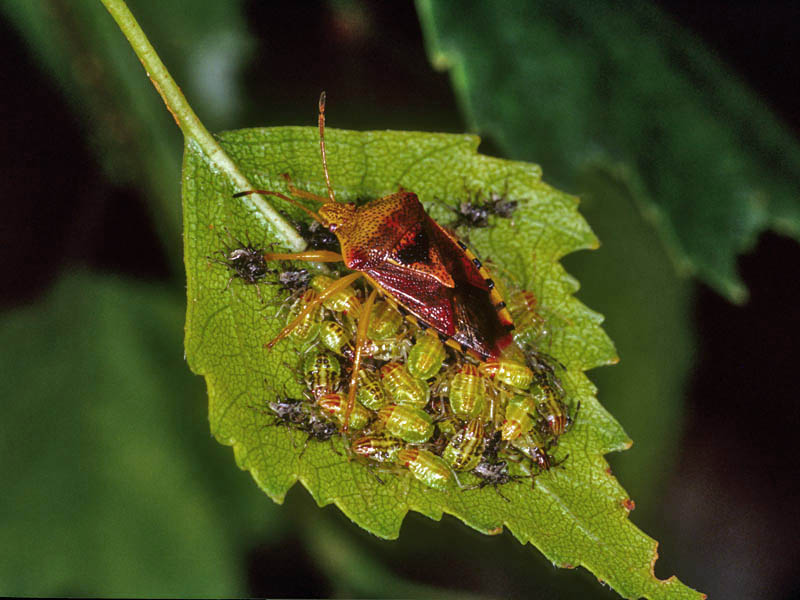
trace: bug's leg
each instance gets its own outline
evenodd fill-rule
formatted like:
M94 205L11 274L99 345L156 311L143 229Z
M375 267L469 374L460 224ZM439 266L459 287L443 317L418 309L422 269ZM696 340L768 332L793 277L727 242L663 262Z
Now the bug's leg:
M310 262L343 262L343 258L341 254L324 250L317 250L315 251L309 251L293 253L264 253L264 259L268 261L293 260L302 260Z
M581 407L581 403L582 402L578 401L574 414L572 417L568 417L568 427L575 423L577 420L578 415Z
M343 455L336 448L333 437L329 439L332 451L336 454L340 456ZM349 462L349 458L348 456L348 460Z
M372 467L373 466L369 466L367 467L369 471L381 485L385 485L386 482L381 479L377 474L376 472L376 468Z
M281 176L286 180L289 192L294 196L312 200L324 204L330 202L329 198L317 195L298 188L294 185L289 174L285 173Z
M495 483L494 488L495 490L500 497L508 503L511 501L504 495L502 493L500 490L498 485L496 484Z
M569 454L566 454L562 459L552 465L552 467L559 467L564 468L563 465L568 458L569 458Z
M300 311L293 321L288 324L276 337L264 346L270 349L279 341L285 337L299 325L307 315L320 305L326 299L333 294L349 285L363 275L359 272L354 272L337 280L332 283L311 302Z
M302 450L298 457L298 460L302 458L308 447L311 436L310 434L307 434L307 436Z
M367 332L372 310L377 294L377 289L373 289L362 309L356 333L355 348L355 353L349 385L347 400L343 421L343 431L347 432L349 425L349 419L355 403L356 394L358 382L358 373L365 344L367 337Z

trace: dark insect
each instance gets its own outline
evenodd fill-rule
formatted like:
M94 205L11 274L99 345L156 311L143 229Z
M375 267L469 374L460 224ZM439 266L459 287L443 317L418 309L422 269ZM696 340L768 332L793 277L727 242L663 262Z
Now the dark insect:
M290 294L302 292L308 289L311 280L311 276L307 269L302 269L290 268L278 273L278 279L276 283L281 286L281 290L289 292ZM277 271L271 272L276 273Z
M510 501L499 491L499 486L512 482L520 481L527 478L525 476L517 475L513 475L509 473L506 461L494 462L489 462L484 458L471 472L482 480L478 484L465 489L481 489L488 485L492 485L497 493L505 500Z
M324 441L331 439L339 430L336 424L326 419L302 400L285 397L268 403L270 409L286 426L302 431L307 434L306 445L309 439Z
M474 228L485 228L489 226L489 215L495 215L502 218L511 218L518 205L517 201L507 200L505 196L492 192L487 200L482 200L479 194L469 201L461 202L457 208L449 207L456 214L456 221L451 224L450 228L457 228L463 226Z
M319 222L313 221L309 224L303 222L295 224L295 228L302 237L306 240L309 249L316 250L326 250L336 252L340 252L340 245L336 235L323 226Z
M498 454L501 449L501 445L503 443L501 430L496 430L491 436L487 435L486 438L487 440L483 455L483 461L496 462Z
M336 434L338 433L338 427L336 424L318 417L312 416L308 423L308 429L303 430L309 434L309 437L319 441L324 441L332 438Z
M286 397L282 400L279 399L273 402L267 403L271 411L281 420L288 425L300 425L304 423L308 412L301 400Z
M253 245L249 244L219 252L223 259L211 258L214 262L225 266L232 272L225 289L227 290L233 279L238 278L248 284L257 284L263 281L272 271L267 268L267 262L264 255L264 250Z
M282 290L292 294L305 291L309 285L311 277L307 269L291 268L281 271L268 268L266 250L248 242L247 244L234 239L238 247L227 247L225 251L219 251L222 259L209 257L212 261L225 266L231 271L231 275L223 291L228 289L233 279L240 279L247 284L254 285L265 283L280 286ZM277 275L277 281L264 281L268 278Z

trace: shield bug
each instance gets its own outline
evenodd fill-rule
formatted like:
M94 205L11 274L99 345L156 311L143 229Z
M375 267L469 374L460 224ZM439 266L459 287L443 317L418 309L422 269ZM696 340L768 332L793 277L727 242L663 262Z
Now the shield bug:
M348 410L344 420L344 430L348 425L348 415L355 401L358 372L372 305L377 291L405 312L411 321L435 330L447 344L481 360L498 358L512 343L513 320L490 275L478 258L427 215L416 194L402 190L359 206L354 203L337 203L328 172L324 132L325 92L319 100L319 124L321 161L328 195L323 197L300 190L289 183L289 191L294 197L312 200L323 204L316 213L283 193L267 190L247 190L234 196L258 193L274 196L300 208L338 238L341 253L324 250L265 255L268 260L305 260L311 262L342 262L353 272L329 284L320 294L317 302L322 303L360 278L364 276L374 289L368 299L369 307L361 317L355 343L356 351L348 393ZM288 334L304 316L303 311L267 345L272 346ZM306 310L311 311L315 306L309 305Z
M299 399L284 397L268 403L268 407L280 420L289 425L295 425L300 424L305 421L308 412L303 402Z
M359 385L357 395L358 401L366 407L371 410L377 411L388 403L388 399L380 380L371 372L363 368L358 372L358 381Z
M411 342L407 337L402 337L390 340L367 340L363 348L363 352L374 359L381 361L390 361L394 362L406 359Z
M498 455L506 444L502 440L501 432L496 430L490 435L486 435L486 446L484 452L483 459L492 462L496 462L498 459Z
M423 333L417 337L416 341L409 352L406 365L409 373L416 378L422 380L426 380L437 374L441 368L446 357L446 351L441 341L434 335Z
M516 388L524 390L528 388L532 382L534 377L534 372L527 366L513 359L499 358L490 360L481 364L479 368L480 372L495 380Z
M502 439L506 441L515 440L532 429L534 423L530 415L537 410L532 399L528 396L514 396L508 403L505 409L505 419L502 424L501 431Z
M404 448L404 442L391 436L385 435L371 435L358 438L351 443L351 448L354 453L359 456L383 463L395 461L399 452Z
M307 288L311 278L307 269L288 268L280 272L269 268L265 253L265 249L249 242L246 244L228 235L236 247L227 247L225 251L219 251L222 259L209 257L213 262L226 266L232 274L226 285L226 290L234 279L239 279L250 285L257 285L263 283L280 286L281 290L286 291L292 294L302 292ZM276 281L269 281L274 275L278 275Z
M454 471L473 470L479 463L485 447L484 430L483 425L479 419L473 419L452 437L442 453L442 457Z
M264 280L272 272L268 269L266 260L264 257L264 249L258 248L249 244L239 247L230 249L226 252L221 250L222 259L211 258L213 261L226 266L231 272L231 276L228 282L228 286L234 278L238 278L248 284L256 284Z
M447 463L441 458L428 451L420 449L408 448L404 448L398 452L396 462L409 469L416 479L417 479L427 486L440 491L445 491L451 483L451 470Z
M554 464L549 453L550 448L552 444L552 440L547 440L536 428L532 428L529 432L511 441L511 446L519 452L541 471L549 470ZM535 477L534 472L530 476Z
M521 290L511 294L508 301L508 306L515 323L515 329L513 335L515 342L523 346L534 346L541 340L548 337L550 333L546 320L537 310L538 300L532 292L525 290Z
M325 307L332 311L345 314L355 316L359 314L361 310L361 304L354 290L350 285L337 290L325 299L322 303ZM313 277L310 282L311 287L319 293L323 292L331 287L335 280L325 275L320 274Z
M392 435L412 444L420 444L426 442L432 437L434 430L432 418L425 412L411 406L391 404L384 407L378 411L378 418L384 423L386 428Z
M264 254L265 250L250 243L245 244L227 235L236 243L237 247L228 247L224 250L218 251L221 258L207 257L213 262L224 266L230 271L230 276L223 290L227 291L234 279L238 279L249 285L255 285L259 300L261 302L261 293L258 285L274 272L268 268Z
M354 350L350 340L349 336L342 326L335 322L326 320L319 324L319 339L324 347L338 355L345 357L347 360L352 361L354 357Z
M319 398L318 403L321 409L326 413L340 422L343 422L344 414L346 407L346 402L342 394L335 392L331 392L323 395ZM356 403L351 412L350 419L350 425L352 429L359 430L365 428L374 415L360 404Z
M316 250L326 250L336 252L340 252L339 242L335 235L317 221L313 221L309 224L305 223L300 223L296 225L296 229L301 236L306 240L309 248Z
M318 334L319 325L320 310L318 306L315 310L307 312L299 321L297 325L290 334L292 338L301 343L309 343L315 339ZM307 289L298 299L293 302L289 312L289 318L293 319L299 315L308 304L316 301L318 294L312 289Z
M483 412L486 401L486 382L476 366L465 362L453 375L446 387L452 411L457 416L465 419L475 417Z
M533 399L536 403L536 408L540 416L544 419L547 431L556 439L565 432L572 422L565 405L562 400L559 390L546 376L542 375L537 378L536 384L532 390Z
M309 352L305 357L303 361L303 373L304 379L314 399L320 398L324 395L335 391L339 389L341 381L341 368L339 362L335 356L329 353Z
M397 310L385 301L379 301L375 303L372 313L368 329L368 335L371 340L390 340L398 335L402 325L403 317Z
M412 376L406 366L398 362L389 362L381 367L380 374L382 383L389 396L398 404L407 405L419 408L425 407L429 400L430 390L426 383Z

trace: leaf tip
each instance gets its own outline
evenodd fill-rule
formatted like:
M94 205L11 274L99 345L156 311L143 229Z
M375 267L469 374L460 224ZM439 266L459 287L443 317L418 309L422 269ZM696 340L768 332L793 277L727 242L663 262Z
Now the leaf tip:
M745 286L738 281L734 281L724 288L733 303L739 305L745 304L749 298L749 292Z
M673 586L677 586L681 587L683 591L693 592L697 598L706 599L707 595L690 588L684 584L674 575L672 575L662 580L655 573L655 565L659 557L658 548L658 544L657 541L654 545L653 553L653 557L650 563L650 573L653 579L663 585L665 588Z
M436 70L441 71L445 71L451 68L453 64L453 62L447 54L441 51L436 50L432 53L430 58L432 65Z

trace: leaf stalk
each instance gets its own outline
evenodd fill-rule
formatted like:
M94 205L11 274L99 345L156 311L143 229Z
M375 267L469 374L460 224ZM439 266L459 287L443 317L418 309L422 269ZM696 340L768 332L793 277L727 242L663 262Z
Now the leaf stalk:
M124 0L101 0L124 34L143 66L150 80L162 98L188 143L192 142L199 147L213 169L225 174L236 191L249 190L254 187L199 119L127 6ZM246 197L243 201L249 203L273 227L285 246L294 251L302 251L307 243L297 232L261 195L253 194Z

